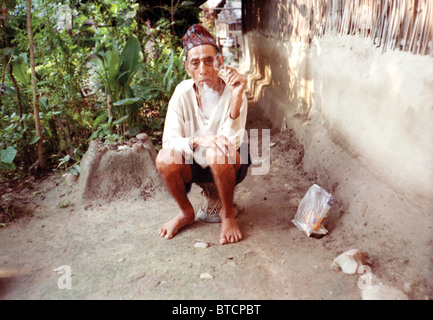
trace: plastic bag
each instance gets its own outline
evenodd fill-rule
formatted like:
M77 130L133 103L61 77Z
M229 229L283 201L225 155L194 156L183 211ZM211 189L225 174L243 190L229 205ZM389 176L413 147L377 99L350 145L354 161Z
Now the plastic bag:
M326 218L331 207L334 201L334 197L318 185L314 184L309 189L299 204L295 217L292 221L300 231L304 231L309 238L312 234L323 235L329 233L322 225L322 221Z

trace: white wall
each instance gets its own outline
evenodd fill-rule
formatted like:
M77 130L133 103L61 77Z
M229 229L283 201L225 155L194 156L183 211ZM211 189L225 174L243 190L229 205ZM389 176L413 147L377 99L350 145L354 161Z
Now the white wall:
M388 50L384 53L367 39L357 36L327 36L314 38L310 46L282 41L256 32L250 32L246 37L248 54L242 65L250 78L249 91L250 99L257 102L276 127L281 126L283 117L287 120L288 126L294 128L306 149L304 167L341 184L335 165L344 159L346 168L361 167L411 206L429 217L433 215L433 57L416 55L405 52Z

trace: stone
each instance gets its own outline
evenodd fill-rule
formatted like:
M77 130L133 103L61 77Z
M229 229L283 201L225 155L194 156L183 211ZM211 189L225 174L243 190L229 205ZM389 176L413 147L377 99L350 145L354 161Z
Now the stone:
M331 268L335 269L336 268L340 268L344 273L349 274L355 274L358 272L358 268L365 264L366 258L366 254L358 249L352 249L343 253L334 259L333 263L331 264Z
M200 279L210 280L214 279L214 276L208 273L203 273L200 275Z
M209 243L205 242L198 242L194 244L194 247L197 248L201 248L205 249L205 248L209 247Z
M148 140L148 135L145 133L141 133L139 134L135 137L139 140L143 141L143 142Z
M78 176L71 173L68 173L66 176L65 180L70 184L71 184L77 181L78 180Z
M404 293L398 289L391 286L385 285L374 285L366 288L367 289L362 290L362 299L365 300L409 300L408 296Z

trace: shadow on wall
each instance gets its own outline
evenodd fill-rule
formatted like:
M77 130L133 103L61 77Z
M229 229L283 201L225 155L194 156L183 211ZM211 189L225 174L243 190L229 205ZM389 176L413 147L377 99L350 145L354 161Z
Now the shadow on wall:
M249 47L248 36L244 36L245 38L244 43L246 44L244 50L245 51L244 58L241 62L241 68L245 70L241 71L248 77L248 81L246 91L247 98L249 102L257 103L260 98L263 91L265 87L269 86L271 81L271 71L270 66L263 66L260 62L260 57L255 53L255 49Z
M247 96L250 102L260 102L263 106L263 111L275 127L281 126L283 118L296 118L307 119L314 102L314 81L310 57L310 49L301 44L285 42L279 41L275 38L258 33L249 33L245 36L246 50L246 54L242 64L244 71L248 76Z

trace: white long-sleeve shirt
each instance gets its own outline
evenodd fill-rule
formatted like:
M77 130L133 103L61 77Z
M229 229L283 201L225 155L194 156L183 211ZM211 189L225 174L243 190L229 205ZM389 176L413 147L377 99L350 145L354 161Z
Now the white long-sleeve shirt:
M230 114L230 102L231 94L229 88L225 86L223 93L220 97L215 107L207 120L198 104L194 87L194 81L190 79L183 81L177 86L173 95L169 102L168 106L163 135L163 148L174 149L183 155L187 160L195 154L189 145L189 138L194 137L208 135L223 135L236 146L237 151L246 137L246 133L245 128L248 108L246 96L244 92L239 118L231 119Z

